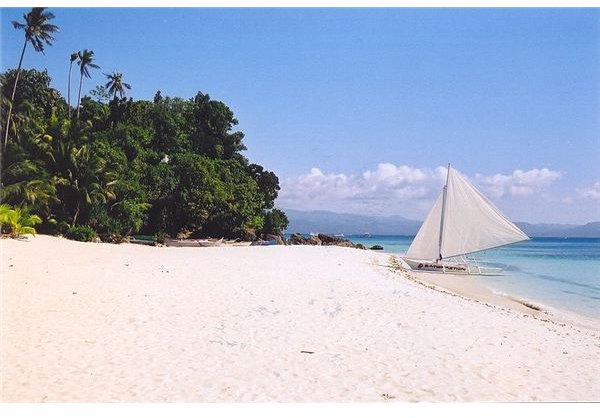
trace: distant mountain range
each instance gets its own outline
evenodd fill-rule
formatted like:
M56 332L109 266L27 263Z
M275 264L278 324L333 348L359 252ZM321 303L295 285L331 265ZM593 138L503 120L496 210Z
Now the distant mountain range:
M326 233L337 234L342 233L346 235L368 233L376 235L415 235L420 227L422 221L408 219L398 215L386 216L375 216L339 213L327 211L302 211L290 209L284 209L290 222L286 232L315 233ZM600 237L600 222L591 222L584 225L568 224L550 224L546 223L534 224L522 222L515 222L526 234L532 237Z

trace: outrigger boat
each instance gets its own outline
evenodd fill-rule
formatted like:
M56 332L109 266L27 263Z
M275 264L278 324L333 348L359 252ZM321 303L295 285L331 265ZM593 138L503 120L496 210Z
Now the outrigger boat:
M515 225L504 215L478 190L456 170L448 164L446 183L410 246L403 259L412 270L458 274L497 275L503 274L501 269L478 264L475 260L466 258L469 254L518 242L528 240L528 236Z

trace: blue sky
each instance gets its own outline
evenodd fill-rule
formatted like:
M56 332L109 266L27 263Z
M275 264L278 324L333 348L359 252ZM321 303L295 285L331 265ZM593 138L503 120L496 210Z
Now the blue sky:
M247 157L278 173L282 184L279 206L302 209L322 209L360 213L393 213L422 220L441 185L440 168L450 161L515 221L582 223L600 219L600 10L580 9L70 9L52 8L61 32L44 56L28 49L23 66L48 69L57 88L65 94L69 53L85 48L94 50L100 69L84 86L87 91L104 81L103 72L121 71L132 86L132 97L150 99L159 88L163 94L188 98L200 90L228 104L240 121L239 129L246 133ZM2 70L16 66L24 34L10 27L9 20L20 19L26 9L1 9Z

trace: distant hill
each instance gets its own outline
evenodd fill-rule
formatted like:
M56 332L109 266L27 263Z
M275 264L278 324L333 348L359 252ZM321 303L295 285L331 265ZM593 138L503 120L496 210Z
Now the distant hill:
M422 221L408 219L398 215L386 216L376 216L329 212L331 211L302 211L290 209L284 209L290 222L286 232L315 233L328 233L335 234L342 233L346 235L363 233L368 232L375 235L415 235L421 225ZM600 222L591 222L584 225L566 224L550 224L546 223L534 224L522 222L515 222L530 237L589 237L600 238Z
M309 232L339 234L337 233L352 234L359 234L367 232L374 234L399 235L414 235L418 230L422 222L408 219L397 215L389 216L373 216L353 214L337 213L326 211L301 211L289 209L284 210L290 222L287 231L292 232L311 233Z
M536 235L539 236L548 236L571 237L575 237L596 238L600 237L600 222L591 222L584 225L578 225L567 229L556 231L550 231L555 235Z
M515 224L529 236L544 237L561 237L565 236L564 233L574 228L579 227L579 225L571 224L554 224L544 223L534 224L523 222L515 222Z

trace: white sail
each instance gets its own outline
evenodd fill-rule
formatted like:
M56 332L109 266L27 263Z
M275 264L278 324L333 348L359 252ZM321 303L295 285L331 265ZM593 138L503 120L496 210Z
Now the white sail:
M424 260L433 260L438 258L439 254L439 238L440 224L442 212L443 192L441 192L438 196L433 206L411 244L405 256L409 258Z
M462 177L458 171L449 167L446 191L445 202L441 193L406 254L410 258L428 260L443 258L449 258L513 243L529 239L524 233L508 219L486 198L471 184Z

